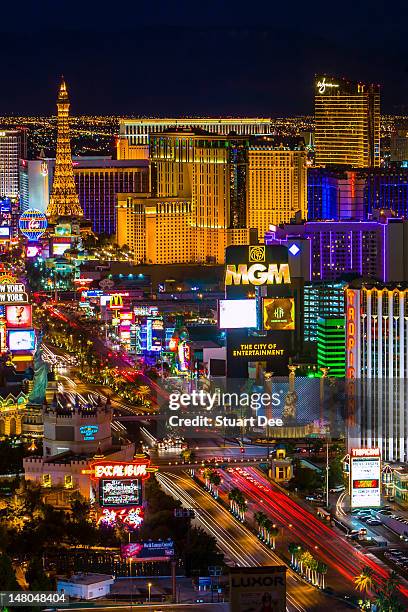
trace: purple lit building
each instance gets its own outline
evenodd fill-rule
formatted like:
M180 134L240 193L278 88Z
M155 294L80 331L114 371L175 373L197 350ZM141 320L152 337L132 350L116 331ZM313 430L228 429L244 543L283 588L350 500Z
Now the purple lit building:
M288 224L271 230L265 234L265 244L283 244L289 247L291 270L301 270L299 274L307 281L334 281L341 278L368 277L386 282L408 281L408 221L397 218L382 216L377 219L369 221L328 221L306 222L299 224Z

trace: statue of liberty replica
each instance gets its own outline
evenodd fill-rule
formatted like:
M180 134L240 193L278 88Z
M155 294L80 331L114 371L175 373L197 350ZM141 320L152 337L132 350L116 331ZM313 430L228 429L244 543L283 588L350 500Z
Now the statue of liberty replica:
M32 405L41 406L43 405L45 399L48 382L48 366L44 361L42 357L42 351L41 346L44 333L41 331L37 334L36 345L36 349L34 355L34 367L33 386L28 399L28 403Z

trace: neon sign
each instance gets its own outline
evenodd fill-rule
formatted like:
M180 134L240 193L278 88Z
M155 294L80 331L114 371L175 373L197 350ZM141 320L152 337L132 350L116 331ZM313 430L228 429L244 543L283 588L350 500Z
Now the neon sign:
M257 286L268 284L290 284L291 282L289 267L289 263L282 263L280 264L272 263L268 265L258 263L248 267L247 264L240 264L237 266L234 264L228 264L226 267L226 276L225 283L227 286L244 284L245 285L251 284Z
M20 216L19 221L19 228L22 234L27 237L29 241L34 241L38 240L40 236L42 236L47 228L48 223L46 215L41 211L35 209L31 209L26 211Z
M91 441L95 440L95 435L98 431L100 426L96 425L88 425L86 426L81 426L79 430L81 435L83 436L84 441Z
M90 473L94 479L109 478L140 478L144 479L149 477L150 473L157 471L157 468L150 466L150 461L144 457L131 462L102 461L98 462L93 462L91 465L91 470L82 473Z
M346 294L347 310L346 314L347 318L347 378L351 379L355 379L355 369L356 335L356 310L355 299L356 293L352 290L347 290Z
M325 77L323 77L323 79L318 81L317 84L318 91L321 95L325 93L327 88L339 88L339 84L327 82Z
M116 510L105 508L98 520L98 524L101 523L112 527L118 523L122 523L130 529L134 529L140 526L143 521L143 508L139 506L138 507L115 509Z

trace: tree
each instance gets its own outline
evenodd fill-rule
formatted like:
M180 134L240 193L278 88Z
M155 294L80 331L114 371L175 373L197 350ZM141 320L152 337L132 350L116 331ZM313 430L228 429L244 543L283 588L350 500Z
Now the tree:
M309 551L305 551L301 554L300 559L300 561L301 571L306 570L306 575L309 580L310 580L311 574L311 570L313 562L313 557Z
M208 567L212 565L223 565L223 555L218 551L216 539L205 531L200 527L192 527L189 531L185 541L183 550L184 554L186 572L189 576L193 571L201 573L203 575L208 575Z
M319 586L323 589L325 588L325 575L327 574L328 566L324 563L320 561L318 561L317 570Z
M230 506L232 513L238 515L239 520L243 521L245 517L246 505L246 501L241 491L237 488L232 488L228 495L228 496L230 502Z
M259 511L254 513L254 519L258 526L259 534L262 538L263 539L265 539L265 523L267 519L267 515L261 511Z
M373 578L374 574L372 569L368 566L364 566L359 575L356 576L354 580L357 589L362 592L367 593L371 589L373 582Z
M30 560L26 574L26 580L29 584L30 590L35 591L48 591L52 590L53 585L51 579L45 574L42 561L39 557L35 556L30 559Z
M343 484L343 467L341 459L338 457L334 457L336 458L331 459L329 466L329 487L334 487L338 485Z
M403 612L405 609L398 599L399 577L397 573L394 570L385 582L381 586L376 588L375 593L376 596L374 602L376 606L377 612Z
M11 560L8 556L4 554L0 554L0 590L9 591L15 591L19 590L19 586L16 577L12 564Z
M218 471L216 470L211 470L209 476L210 490L213 494L215 498L218 498L218 488L221 482L221 477Z
M302 550L302 548L300 544L295 542L290 542L288 545L288 550L291 555L291 565L293 566L297 566L298 555L299 555Z

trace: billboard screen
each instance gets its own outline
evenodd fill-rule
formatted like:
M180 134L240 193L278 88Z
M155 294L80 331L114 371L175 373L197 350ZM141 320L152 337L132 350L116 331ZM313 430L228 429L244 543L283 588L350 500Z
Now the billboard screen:
M10 350L15 351L31 351L35 349L35 331L32 329L28 330L10 330L8 333L8 346Z
M10 227L8 226L0 226L0 239L9 239L10 237Z
M6 305L6 323L8 328L30 328L32 324L32 305Z
M53 250L53 254L54 256L58 256L62 255L68 250L71 248L71 244L72 243L69 242L65 243L53 243L52 250Z
M141 505L141 481L138 479L101 479L99 482L99 502L102 507L119 507L136 506Z
M238 299L236 300L219 300L219 328L252 328L257 326L256 299Z
M137 560L139 559L144 560L166 560L173 556L174 556L174 544L173 540L169 539L167 540L160 540L154 541L150 540L146 542L140 542L125 544L121 546L121 553L123 558L131 558Z
M381 463L380 452L378 448L367 448L351 449L350 495L352 508L367 507L377 507L381 505Z
M295 330L295 302L293 297L280 297L278 298L263 298L263 328L266 330Z

